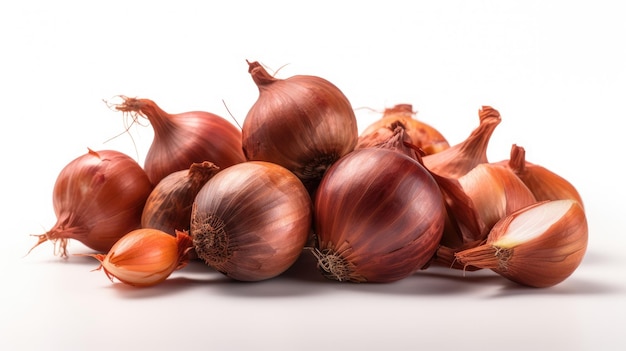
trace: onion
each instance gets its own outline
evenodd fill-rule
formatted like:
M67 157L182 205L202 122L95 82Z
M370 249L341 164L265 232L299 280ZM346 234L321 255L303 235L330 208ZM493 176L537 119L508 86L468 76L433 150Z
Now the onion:
M144 168L151 182L155 185L166 176L176 171L188 169L192 163L207 161L212 162L222 169L245 160L241 144L241 132L233 124L221 117L212 113L203 111L194 111L175 114L170 114L162 110L153 100L123 97L124 102L114 107L119 110L148 118L154 130L154 138L144 162Z
M409 104L398 104L393 107L385 110L381 119L375 121L368 126L360 135L356 148L361 148L377 143L381 140L387 139L390 133L393 132L394 126L399 123L403 125L413 145L421 149L425 155L434 154L449 148L450 146L447 140L438 130L424 122L415 118L416 114L413 110L413 106Z
M117 240L129 232L140 227L143 207L152 189L152 186L145 172L137 162L123 153L112 150L94 151L89 149L87 153L75 159L65 166L58 176L53 191L53 206L58 221L46 234L36 235L40 238L31 250L46 241L53 241L62 257L67 257L67 239L74 239L97 251L103 252L108 251Z
M197 255L211 267L236 280L247 281L257 281L272 278L287 270L299 257L310 234L312 218L312 209L311 198L300 180L292 173L283 167L272 163L261 161L250 161L232 166L220 172L208 181L197 194L192 211L190 232Z
M103 270L108 278L112 281L114 277L126 284L139 287L153 286L164 281L176 270L184 268L188 264L189 258L188 253L192 247L192 240L186 232L176 231L174 236L157 229L142 228L131 231L118 240L107 254L96 254L88 255L98 260L102 264L94 270Z
M508 167L513 170L518 177L522 180L535 196L538 201L569 199L577 201L584 208L582 198L576 187L566 179L550 170L542 166L526 161L524 148L513 143L511 150L510 159L496 162L496 164Z
M442 194L433 177L418 161L397 151L380 148L364 148L352 152L335 163L327 172L319 185L314 204L315 227L318 243L315 252L318 259L318 266L326 277L340 281L363 282L391 282L404 278L425 267L434 254L441 238L445 220L445 209Z
M152 191L145 204L142 215L141 224L143 228L149 228L158 229L174 236L177 231L189 231L192 206L196 196L204 184L218 172L219 168L209 161L192 164L188 170L183 170L172 173L161 180Z
M496 224L483 244L456 253L455 256L461 265L487 268L510 280L523 285L541 288L553 286L563 281L573 273L583 260L588 244L588 225L584 210L578 201L570 199L546 200L523 208L505 217Z
M381 148L390 149L406 155L416 160L422 164L422 156L424 155L424 151L415 145L407 132L406 127L401 121L395 121L388 125L378 128L377 131L359 138L359 142L355 148L355 150L365 148Z
M247 160L256 160L272 162L280 165L295 173L312 194L327 168L341 157L354 149L358 136L356 117L348 99L337 87L325 79L316 76L298 75L282 80L273 77L257 62L250 62L249 71L259 90L259 97L246 116L242 128L242 144Z

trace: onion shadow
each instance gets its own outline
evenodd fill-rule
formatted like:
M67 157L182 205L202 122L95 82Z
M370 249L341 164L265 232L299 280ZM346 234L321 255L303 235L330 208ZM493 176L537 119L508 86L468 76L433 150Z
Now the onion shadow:
M507 281L497 292L490 297L495 298L501 298L521 296L566 296L579 297L587 295L593 296L598 295L623 295L626 291L624 288L615 284L609 284L602 282L574 277L570 277L564 281L554 286L543 288L538 288L521 285L511 281Z
M327 285L323 284L329 281L322 276L316 267L316 262L313 256L303 252L290 268L278 276L270 279L260 281L248 282L239 281L228 278L231 282L216 287L224 294L230 297L257 298L277 298L314 295L328 292Z

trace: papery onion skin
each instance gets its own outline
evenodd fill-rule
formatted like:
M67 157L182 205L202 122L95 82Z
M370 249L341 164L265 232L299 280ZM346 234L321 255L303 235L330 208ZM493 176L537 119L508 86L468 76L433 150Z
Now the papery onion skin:
M564 200L547 200L528 206L504 218L496 224L490 233L485 243L476 247L456 253L456 257L460 264L465 264L483 268L488 268L508 279L519 284L539 288L546 288L560 283L569 277L578 267L582 261L586 252L588 241L588 224L584 210L578 201L569 199ZM550 227L545 234L525 242L512 243L507 238L509 225L525 212L537 210L546 212L543 208L555 205L559 202L569 204L569 209L565 215Z
M46 241L51 241L58 245L60 255L65 258L68 256L66 247L69 239L77 240L90 248L100 252L107 252L118 239L130 231L141 227L141 214L146 201L153 188L145 172L137 162L124 153L113 150L89 151L73 160L64 167L58 176L53 189L53 205L57 221L53 227L46 233L38 236L39 240L31 250Z
M359 140L357 144L356 149L362 148L372 142L367 140L373 137L377 139L385 139L393 131L395 123L401 123L404 127L411 140L413 145L423 150L424 155L434 154L449 148L450 146L448 142L441 132L430 125L414 117L417 115L411 104L398 104L385 110L381 118L368 125L359 136Z
M288 169L298 176L312 194L328 167L341 157L354 149L358 136L356 116L348 98L333 84L320 76L298 75L283 79L273 77L257 62L249 62L249 71L259 90L259 97L247 114L242 127L242 144L247 160L255 160L266 161L278 164Z
M491 137L496 127L501 123L501 117L499 112L490 106L483 106L479 113L480 124L465 140L443 151L423 157L423 163L430 171L440 176L450 178L456 179L462 176L479 164L488 162L487 153L487 148Z
M384 134L373 133L377 135L369 134L374 137L366 136L360 140L363 142L355 149L370 148L376 148L387 149L401 153L417 161L422 165L423 150L413 144L412 140L406 130L406 126L400 122L392 122L389 126L381 128L381 130L386 130Z
M316 253L319 268L327 278L341 281L383 283L400 280L423 268L433 256L441 238L445 217L445 210L442 195L435 181L425 168L415 160L394 150L374 148L358 149L342 158L329 169L320 183L314 204L315 229L318 242Z
M245 161L241 141L241 131L230 122L218 115L204 111L191 111L174 114L170 114L166 112L150 99L123 97L124 102L116 106L118 110L146 117L150 122L154 131L154 138L144 161L144 168L151 182L155 185L166 176L176 171L188 169L192 163L207 161L212 162L222 169L241 162Z
M194 201L197 194L205 183L215 175L219 171L219 167L208 161L205 162L192 164L188 170L183 170L172 173L161 180L153 190L147 200L143 210L141 224L143 228L152 228L161 230L174 236L176 231L189 231L192 207Z
M479 126L474 129L466 139L440 152L422 157L422 162L435 178L444 195L447 209L447 215L442 244L446 246L436 258L441 264L452 266L451 262L441 261L445 257L451 257L450 253L457 248L464 247L475 242L484 232L484 226L479 217L478 210L470 197L466 194L458 180L480 164L488 163L487 150L491 137L496 128L501 122L501 114L491 106L483 106L478 112L479 120Z
M107 277L112 281L114 277L125 284L140 287L154 286L164 281L176 270L184 268L189 262L188 253L192 247L192 241L187 233L180 231L175 231L175 236L157 229L147 228L139 228L128 233L118 240L107 254L99 254L89 255L99 260L101 264L96 270L103 269Z
M289 268L299 257L310 235L312 220L312 205L310 196L301 181L292 173L283 167L269 162L259 161L249 161L226 168L209 180L198 193L194 202L191 220L191 234L197 255L208 265L233 279L241 281L259 281L276 277Z

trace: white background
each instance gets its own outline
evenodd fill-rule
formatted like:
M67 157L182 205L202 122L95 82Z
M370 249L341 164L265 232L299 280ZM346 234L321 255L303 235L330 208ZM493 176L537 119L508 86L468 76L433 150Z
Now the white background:
M311 1L227 1L199 2L178 1L4 1L0 6L0 71L2 190L0 345L1 350L95 350L134 349L171 350L200 349L223 350L501 350L624 350L626 280L623 154L626 79L625 12L620 1ZM197 263L174 274L167 282L149 289L137 289L109 281L102 272L92 272L98 262L88 258L59 259L48 242L25 256L36 239L28 235L43 233L55 223L51 197L55 178L66 163L90 149L119 149L142 163L152 138L150 127L136 127L106 143L124 130L123 117L102 102L119 94L154 99L165 111L207 110L241 122L259 94L247 71L246 60L259 61L278 72L279 79L302 73L321 76L336 84L356 107L361 129L380 115L372 112L401 103L412 103L421 119L440 129L452 144L462 141L478 123L477 111L483 104L498 108L503 117L488 148L492 162L507 158L512 142L525 147L527 158L564 176L579 189L587 209L590 239L587 255L578 270L565 282L548 289L525 289L486 271L471 273L433 269L392 284L364 285L335 283L321 278L306 258L280 278L257 283L235 283ZM71 253L91 252L75 241L69 247Z

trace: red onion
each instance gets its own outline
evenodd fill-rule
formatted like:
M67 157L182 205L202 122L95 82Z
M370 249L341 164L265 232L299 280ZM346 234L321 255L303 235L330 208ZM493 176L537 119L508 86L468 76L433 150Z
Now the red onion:
M272 278L287 270L296 260L302 251L311 231L312 206L310 197L300 180L292 173L283 167L272 163L261 161L250 161L232 166L220 172L208 181L199 192L193 205L190 231L197 255L210 266L235 280L248 281L257 281Z
M418 161L397 151L380 148L365 148L356 150L337 161L326 173L319 186L314 205L315 230L318 242L315 252L318 259L318 266L326 277L340 281L363 282L391 282L407 277L425 266L433 256L441 238L445 219L445 209L441 191L432 176Z
M208 160L204 162L192 164L188 170L183 170L174 172L162 179L153 190L147 200L143 210L141 223L143 228L149 228L158 229L174 236L177 231L189 231L192 206L197 194L207 181L213 177L220 169Z
M107 252L117 240L129 232L140 227L141 216L144 205L152 189L152 186L145 172L137 162L123 153L112 150L95 151L89 150L87 154L78 157L65 166L59 174L53 189L53 205L57 220L56 224L45 234L38 235L39 239L31 250L46 241L51 241L58 245L61 256L67 257L67 239L74 239L97 251Z
M166 176L176 171L189 169L192 163L210 161L222 169L241 162L245 161L241 143L241 132L231 123L225 119L212 113L203 111L193 111L174 114L170 114L161 109L154 101L147 99L141 99L124 97L124 102L116 106L116 109L148 118L154 130L154 138L144 162L144 168L151 182L155 185Z
M278 79L269 75L267 71L257 62L251 62L249 66L249 71L259 90L259 97L246 116L242 129L242 144L247 159L273 162L282 166L295 173L311 193L313 193L326 169L342 156L353 150L357 142L358 134L356 118L351 105L347 98L335 85L324 79L316 76L298 75L285 79Z

